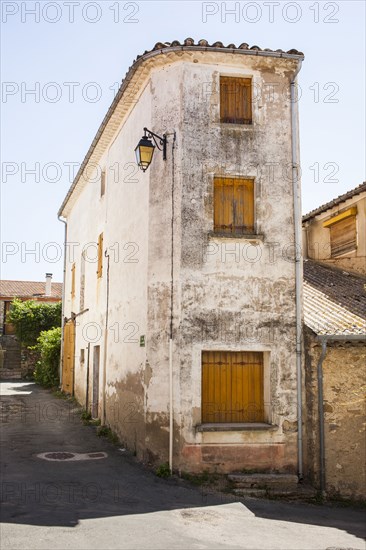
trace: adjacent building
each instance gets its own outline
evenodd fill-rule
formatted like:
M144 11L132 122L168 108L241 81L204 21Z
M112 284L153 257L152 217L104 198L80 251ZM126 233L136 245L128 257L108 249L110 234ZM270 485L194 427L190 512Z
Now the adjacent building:
M298 132L295 81L304 55L297 51L262 50L256 46L212 44L187 38L184 42L160 43L134 61L99 129L79 171L58 213L67 223L62 380L64 390L74 394L82 404L117 433L121 441L141 459L155 464L168 461L175 470L228 472L242 469L292 473L301 470L301 378L297 369L299 354L299 323L302 275L294 245L296 231L301 232L299 213L300 184L293 168L298 162ZM134 151L145 129L156 134L154 159L146 172L137 168ZM166 136L166 155L161 151Z
M29 360L29 356L24 349L22 354L20 343L15 335L13 326L7 322L6 317L11 308L12 303L15 298L23 301L30 300L41 302L60 302L62 298L62 283L52 282L52 274L48 273L44 282L30 281L0 280L0 378L18 379L27 374L34 366Z
M303 217L303 241L304 257L324 262L355 272L366 275L366 181L355 188L310 212Z
M304 262L304 312L305 384L306 392L305 407L306 413L305 420L306 434L305 457L308 475L312 482L327 495L359 499L366 498L366 433L365 386L366 376L366 283L365 269L366 231L365 224L366 188L363 184L311 212L303 217L304 251L309 256Z

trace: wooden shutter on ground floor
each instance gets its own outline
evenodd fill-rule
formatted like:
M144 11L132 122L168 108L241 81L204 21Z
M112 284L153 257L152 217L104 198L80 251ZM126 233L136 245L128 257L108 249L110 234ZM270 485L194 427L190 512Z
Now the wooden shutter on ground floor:
M202 355L202 423L208 423L213 422L217 423L264 422L264 401L263 362L263 352L239 352L205 351Z
M62 377L62 390L69 394L73 395L74 381L74 370L75 348L75 321L69 320L64 326L63 350Z
M332 258L346 253L355 250L357 245L356 240L356 216L350 216L330 226L330 234L331 254Z

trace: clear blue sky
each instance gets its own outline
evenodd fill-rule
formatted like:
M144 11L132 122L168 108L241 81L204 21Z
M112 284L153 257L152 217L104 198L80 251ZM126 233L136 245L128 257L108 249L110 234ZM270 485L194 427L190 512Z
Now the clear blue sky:
M1 236L3 243L12 243L13 255L2 256L1 279L43 280L45 271L54 272L54 280L62 280L62 261L58 253L63 243L63 226L57 219L56 213L70 185L68 163L81 162L113 98L113 92L138 54L150 49L159 41L183 40L187 37L238 45L243 42L273 49L297 49L306 53L299 79L302 95L300 102L300 124L303 213L360 184L364 180L365 122L365 5L363 1L311 2L247 2L153 1L121 2L115 1L39 2L39 21L29 12L37 8L37 2L10 2L3 0L1 4L2 12L1 74L3 83L1 132L2 146ZM228 14L239 3L237 14ZM36 88L36 96L25 92ZM72 99L71 82L76 83ZM37 176L26 172L36 168ZM94 101L97 91L101 98ZM58 248L47 244L58 243ZM34 255L26 252L36 250Z

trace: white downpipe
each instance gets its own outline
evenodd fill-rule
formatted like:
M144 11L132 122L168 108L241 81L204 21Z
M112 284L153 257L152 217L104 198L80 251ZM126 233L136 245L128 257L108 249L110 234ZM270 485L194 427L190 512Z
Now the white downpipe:
M173 362L172 357L173 345L173 341L170 337L169 344L169 467L171 474L173 470Z
M173 135L172 150L172 175L171 198L171 274L170 319L169 355L169 468L172 475L173 472L173 412L174 408L173 403L173 312L174 290L174 202L175 180L175 157L174 155L176 139L176 132L174 131L166 136Z
M298 147L297 134L298 115L297 102L297 98L295 101L295 88L297 77L303 61L299 60L298 66L295 72L290 85L291 97L291 122L292 162L293 205L294 209L295 243L295 264L296 314L296 361L297 383L297 407L298 429L298 474L300 481L303 477L303 440L302 417L302 352L301 348L302 344L302 325L301 302L302 274L302 254L298 254L301 249L301 202L300 191L298 181L299 177L297 151Z
M62 294L62 298L61 329L61 345L59 370L60 386L62 389L63 364L64 348L64 325L65 297L66 273L67 260L66 256L67 252L66 246L67 242L67 221L63 219L58 214L58 220L64 224L64 243L63 250L64 254L63 263L63 275Z

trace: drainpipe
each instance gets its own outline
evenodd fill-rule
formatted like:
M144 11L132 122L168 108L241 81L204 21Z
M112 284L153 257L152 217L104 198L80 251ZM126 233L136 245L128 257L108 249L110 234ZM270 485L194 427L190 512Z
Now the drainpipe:
M171 201L171 285L170 308L170 326L169 349L169 468L172 475L173 469L173 413L174 409L173 404L173 311L174 295L173 297L174 289L174 200L175 178L174 180L175 172L175 163L174 154L176 138L176 131L173 132L172 155L172 178Z
M101 424L105 426L106 418L106 382L106 374L107 370L106 366L107 362L107 353L108 337L109 301L109 281L110 261L110 257L106 250L104 255L107 259L107 264L106 299L106 310L105 323L104 340L103 363L103 382L102 405L102 413Z
M302 370L301 365L302 359L301 355L302 335L302 313L301 309L302 287L302 254L298 252L301 251L301 212L300 191L298 182L299 178L299 172L298 168L299 164L297 151L298 147L297 133L298 129L298 112L295 88L298 74L301 68L302 62L300 59L290 84L291 126L292 170L293 201L294 215L295 237L295 292L296 296L295 300L296 316L296 361L297 383L297 406L298 428L298 476L301 481L303 477L303 439L302 416Z
M66 255L67 233L67 222L58 215L58 220L64 224L64 251L63 274L62 297L62 303L61 326L61 347L60 360L59 371L60 385L62 385L63 361L63 356L64 334L64 319L65 297L65 290L66 268Z

